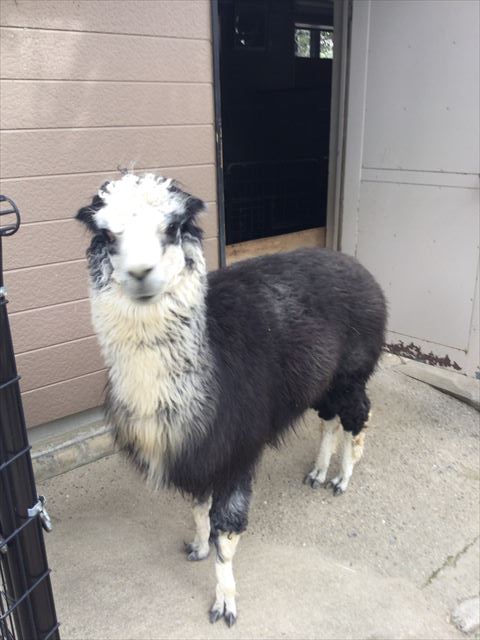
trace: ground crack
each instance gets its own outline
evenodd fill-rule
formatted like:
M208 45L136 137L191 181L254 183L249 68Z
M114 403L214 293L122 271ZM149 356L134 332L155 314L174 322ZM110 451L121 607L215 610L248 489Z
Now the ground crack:
M455 568L459 559L473 546L477 543L480 538L480 535L474 538L474 540L468 543L458 552L454 555L449 555L440 567L433 571L425 582L421 588L423 589L427 587L432 584L432 583L445 568L451 567Z

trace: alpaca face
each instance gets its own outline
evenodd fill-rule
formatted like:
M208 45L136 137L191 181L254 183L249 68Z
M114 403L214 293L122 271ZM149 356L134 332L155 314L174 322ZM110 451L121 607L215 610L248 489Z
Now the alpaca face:
M94 286L117 285L131 299L140 304L145 304L155 300L162 294L169 291L180 274L191 266L192 260L189 246L193 243L198 247L202 233L195 223L195 217L204 207L203 202L183 191L171 180L149 174L143 177L127 174L120 179L103 185L90 206L80 210L77 216L95 234L89 252L91 274Z

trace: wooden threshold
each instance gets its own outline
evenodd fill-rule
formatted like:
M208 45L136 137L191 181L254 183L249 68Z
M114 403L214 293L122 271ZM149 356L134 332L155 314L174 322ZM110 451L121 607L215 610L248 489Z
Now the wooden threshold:
M303 247L325 247L326 241L326 227L321 227L297 232L264 238L228 245L226 247L226 261L227 265L243 260L261 255L272 254L289 251Z

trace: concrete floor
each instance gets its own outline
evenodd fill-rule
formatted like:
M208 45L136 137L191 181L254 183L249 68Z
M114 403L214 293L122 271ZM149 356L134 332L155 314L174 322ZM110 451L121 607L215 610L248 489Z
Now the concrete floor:
M313 490L301 483L316 454L318 439L316 417L313 412L281 451L267 450L258 473L248 532L242 538L234 565L238 591L238 623L229 630L222 620L212 627L206 615L214 597L214 556L198 564L185 561L182 542L192 537L193 526L188 503L175 493L152 493L117 454L45 482L38 489L48 497L48 506L55 530L46 537L62 638L95 639L205 638L299 638L391 640L406 638L437 640L463 637L449 621L450 610L460 601L479 594L479 413L470 407L398 372L395 368L379 370L369 387L375 413L367 435L366 454L355 470L348 493L336 498L326 489Z

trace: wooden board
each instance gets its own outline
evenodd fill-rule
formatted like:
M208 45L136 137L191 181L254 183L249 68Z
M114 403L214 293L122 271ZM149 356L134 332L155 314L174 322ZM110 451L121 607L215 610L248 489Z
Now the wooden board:
M303 247L325 247L326 228L322 227L286 234L253 240L226 246L226 259L227 265L243 260L261 255L272 254L289 251Z

